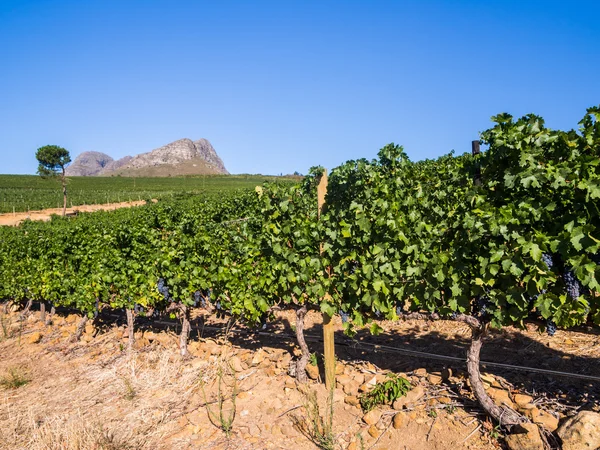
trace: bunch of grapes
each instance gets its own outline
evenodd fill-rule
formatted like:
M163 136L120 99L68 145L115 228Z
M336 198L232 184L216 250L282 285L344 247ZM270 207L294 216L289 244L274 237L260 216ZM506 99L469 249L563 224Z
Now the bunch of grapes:
M163 296L165 301L167 301L171 300L170 294L168 286L166 286L165 281L163 278L159 278L158 281L157 285L159 293Z
M554 336L557 330L557 327L554 321L553 321L549 319L547 321L546 330L548 335L552 337L553 336Z
M581 286L578 279L572 271L568 269L563 275L563 279L565 283L567 292L569 296L572 300L577 300L580 295Z
M340 318L341 316L342 323L347 323L349 320L349 314L342 310L339 311Z
M218 318L225 318L225 310L223 309L220 301L217 301L215 304L215 308L217 309L216 316Z
M137 314L143 313L145 311L144 307L136 303L134 306L134 313Z
M206 300L204 294L203 296L201 292L202 291L198 290L196 291L195 291L193 296L194 302L194 307L197 307L199 303L202 307L206 307Z
M489 308L490 304L488 295L482 295L478 296L477 295L475 308L478 314L479 319L484 321L488 320L490 315Z
M543 255L542 253L542 260L545 264L546 265L548 270L551 270L553 266L553 259L551 254L544 253Z

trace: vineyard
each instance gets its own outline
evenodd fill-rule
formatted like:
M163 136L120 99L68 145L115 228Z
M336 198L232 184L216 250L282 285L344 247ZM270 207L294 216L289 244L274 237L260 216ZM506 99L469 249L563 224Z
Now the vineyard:
M0 229L0 297L27 310L37 301L49 317L57 307L78 310L82 317L73 339L80 339L87 322L106 312L125 311L132 347L136 321L176 317L181 321L180 355L187 356L190 321L195 310L203 310L222 318L235 318L253 326L267 325L278 311L292 311L301 354L292 367L298 382L306 383L310 352L304 334L306 312L321 313L325 324L339 314L350 337L368 327L373 335L383 332L382 321L426 320L459 322L471 328L471 341L466 355L469 384L482 408L506 431L526 426L530 419L517 410L494 401L485 390L480 371L480 351L490 330L534 325L551 336L559 329L596 329L600 323L600 121L600 108L590 108L576 131L556 131L546 128L542 119L532 114L516 120L505 114L493 118L495 125L480 136L487 151L416 162L410 161L401 147L391 144L380 150L377 160L352 160L332 170L328 178L318 166L297 185L269 181L251 190L214 193L182 199L168 199L132 209L95 213ZM318 208L318 191L326 186L327 192L323 208Z
M209 175L203 176L153 178L131 177L68 177L68 206L128 202L152 199L174 199L186 196L220 192L253 187L268 180L281 179L285 181L285 177L281 178L268 176L252 175ZM63 199L59 181L55 179L44 179L38 176L24 175L0 175L0 213L25 212L62 206Z

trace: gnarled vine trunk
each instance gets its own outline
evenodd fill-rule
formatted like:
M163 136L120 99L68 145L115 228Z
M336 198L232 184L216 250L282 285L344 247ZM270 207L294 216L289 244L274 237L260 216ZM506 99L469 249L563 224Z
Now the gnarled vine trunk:
M88 318L87 314L84 314L81 319L76 329L76 331L72 338L71 337L71 342L77 342L80 340L83 333L85 329L88 319Z
M509 407L496 405L486 392L480 374L480 353L484 337L487 333L487 325L481 324L477 327L471 325L472 333L471 343L467 353L467 369L472 390L475 396L486 413L498 422L502 426L508 428L526 422L528 420Z
M48 316L45 321L45 325L49 325L53 323L53 318L55 313L55 309L54 305L51 304L50 312Z
M306 383L308 379L306 371L306 367L309 361L310 353L304 337L304 319L307 312L307 307L304 305L296 310L296 337L302 353L300 358L296 363L296 379L301 383Z
M181 356L185 357L189 355L187 347L189 336L191 330L190 321L190 312L188 306L181 304L180 308L182 315L182 328L180 336L180 352Z
M20 316L21 320L25 320L27 317L31 308L33 302L30 298L30 300L28 300L24 309Z
M45 323L46 319L46 303L45 301L41 301L40 304L40 321L43 323Z

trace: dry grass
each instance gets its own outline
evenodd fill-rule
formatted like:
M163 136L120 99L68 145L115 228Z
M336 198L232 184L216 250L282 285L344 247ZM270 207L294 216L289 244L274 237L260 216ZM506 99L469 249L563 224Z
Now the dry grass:
M27 384L31 381L28 371L25 367L19 366L14 366L8 368L5 375L0 377L0 386L6 389L16 389L23 386Z
M115 355L114 350L105 352L99 349L100 357L93 362L75 352L69 354L70 368L68 373L55 367L52 359L47 360L44 372L48 375L36 380L35 385L26 386L30 378L23 365L14 364L5 369L6 375L0 378L0 384L6 388L3 402L0 406L0 449L63 450L84 450L153 449L171 448L163 443L181 427L180 418L190 411L192 396L198 392L200 381L212 382L214 374L208 363L192 364L181 359L177 351L156 346L145 352ZM13 394L18 386L18 395Z

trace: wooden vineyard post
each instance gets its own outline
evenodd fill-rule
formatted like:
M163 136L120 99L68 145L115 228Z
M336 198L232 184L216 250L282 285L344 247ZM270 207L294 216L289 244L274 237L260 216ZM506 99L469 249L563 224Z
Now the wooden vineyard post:
M323 327L324 349L325 383L328 391L332 391L335 387L335 355L334 332L332 318L329 314L323 313ZM317 192L318 198L318 210L319 218L324 210L325 204L325 198L327 191L328 178L327 177L327 172L325 169L319 183ZM323 249L321 244L320 252L322 255ZM326 300L330 295L326 294Z
M474 175L474 181L475 185L481 185L481 169L478 162L477 162L476 171ZM472 143L472 156L476 156L480 154L480 141L478 140L473 140Z

